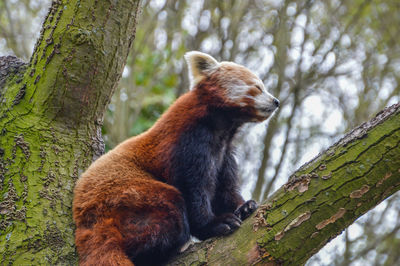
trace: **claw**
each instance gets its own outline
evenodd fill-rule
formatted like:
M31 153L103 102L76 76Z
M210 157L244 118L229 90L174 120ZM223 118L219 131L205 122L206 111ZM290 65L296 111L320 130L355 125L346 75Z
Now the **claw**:
M234 213L237 216L242 220L246 219L251 214L258 208L257 203L253 200L249 200L239 207Z

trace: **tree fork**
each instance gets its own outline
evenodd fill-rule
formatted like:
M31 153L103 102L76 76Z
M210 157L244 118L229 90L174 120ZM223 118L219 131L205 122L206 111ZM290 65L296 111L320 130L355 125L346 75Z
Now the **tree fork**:
M32 265L47 264L74 264L78 261L74 246L74 228L71 215L72 193L75 182L79 175L92 161L103 153L104 145L101 136L101 127L103 114L111 96L121 76L134 36L140 0L110 0L106 1L90 0L54 0L43 24L40 35L29 63L25 64L12 57L0 58L0 235L0 264Z
M244 222L241 228L231 236L209 240L193 246L172 261L169 265L302 265L329 241L338 235L359 217L400 189L400 104L396 104L383 110L373 119L356 128L309 163L305 164L292 175L287 183L279 189L261 205L254 215Z

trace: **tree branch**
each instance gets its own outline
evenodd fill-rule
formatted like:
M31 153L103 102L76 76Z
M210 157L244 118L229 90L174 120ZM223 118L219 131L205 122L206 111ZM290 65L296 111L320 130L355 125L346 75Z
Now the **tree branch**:
M245 221L240 229L231 236L209 240L195 245L172 261L169 265L191 265L191 263L205 263L215 265L251 265L255 264L270 265L299 265L304 263L328 242L339 234L359 217L371 209L386 198L400 189L400 103L383 110L373 119L354 129L340 140L310 162L304 165L291 176L288 182L274 193L267 201L262 204L254 216Z

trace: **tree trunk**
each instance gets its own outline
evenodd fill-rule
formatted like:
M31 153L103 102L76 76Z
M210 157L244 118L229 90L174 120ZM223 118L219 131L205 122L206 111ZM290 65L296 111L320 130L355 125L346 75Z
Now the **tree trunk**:
M120 78L134 36L136 20L139 8L139 0L111 0L107 1L89 0L54 0L46 18L29 64L25 64L12 57L1 58L0 63L0 241L1 265L77 264L77 257L74 246L74 227L71 214L72 193L75 182L79 175L93 160L103 153L104 145L101 136L102 117L108 102Z
M244 222L239 230L229 237L213 239L197 244L173 260L170 265L302 265L314 254L363 214L400 189L400 104L396 104L380 112L375 118L355 129L312 161L304 165L292 175L287 183L278 190L265 202L261 205L254 215Z

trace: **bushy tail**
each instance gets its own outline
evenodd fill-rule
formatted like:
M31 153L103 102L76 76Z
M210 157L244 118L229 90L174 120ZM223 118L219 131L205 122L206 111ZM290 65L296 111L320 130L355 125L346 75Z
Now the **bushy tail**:
M112 249L114 250L109 250L105 252L102 254L92 254L94 253L89 254L86 258L80 260L79 265L82 266L116 266L134 266L133 262L129 259L123 251L117 248Z
M122 236L119 230L115 226L113 219L108 219L95 225L91 228L76 228L76 245L79 255L79 266L85 266L134 266L133 262L128 257L122 247Z

